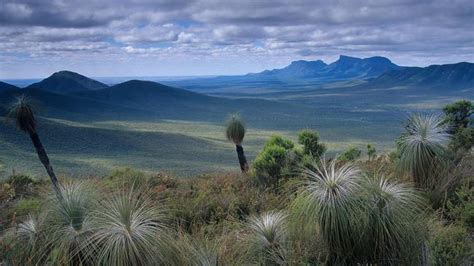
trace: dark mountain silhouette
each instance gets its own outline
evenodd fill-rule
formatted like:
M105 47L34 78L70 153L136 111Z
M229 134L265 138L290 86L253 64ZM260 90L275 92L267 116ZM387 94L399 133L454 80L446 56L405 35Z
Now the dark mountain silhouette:
M0 81L0 92L10 90L15 90L19 89L19 88L13 85L3 82Z
M26 88L29 89L34 88L55 93L64 94L81 91L97 90L107 88L108 86L100 82L74 72L68 71L60 71L53 74L49 77L39 82L30 85Z

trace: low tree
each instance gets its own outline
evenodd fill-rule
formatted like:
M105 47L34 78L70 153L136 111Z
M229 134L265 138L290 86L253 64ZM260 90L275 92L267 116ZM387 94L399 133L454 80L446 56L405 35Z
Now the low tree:
M246 130L245 126L242 120L238 116L234 115L227 123L226 134L227 139L235 144L239 162L242 173L248 173L249 167L244 152L242 145L243 140L245 136Z
M466 128L472 122L470 117L474 112L474 105L471 101L465 100L461 100L447 105L442 109L445 114L447 119L451 126L449 133L453 134L460 128Z
M321 156L326 150L326 148L324 144L319 143L319 133L313 130L307 129L301 131L298 136L298 140L299 144L303 145L303 153L306 155L310 155L317 158Z
M457 160L459 160L465 153L471 149L474 144L474 132L473 121L471 117L474 112L474 104L470 101L465 100L461 100L447 105L443 108L443 111L446 116L446 121L449 125L448 132L453 136L451 141L449 145L450 150L454 153Z
M37 132L37 123L34 114L33 108L24 95L17 98L17 100L11 107L10 111L8 115L15 120L17 128L25 133L29 134L31 140L36 150L38 157L45 168L51 180L54 189L58 198L61 198L61 192L58 181L51 164L49 158L43 145Z

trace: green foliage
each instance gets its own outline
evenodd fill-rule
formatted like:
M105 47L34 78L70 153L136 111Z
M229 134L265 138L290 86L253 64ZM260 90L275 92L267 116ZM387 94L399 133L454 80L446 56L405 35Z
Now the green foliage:
M307 129L308 130L302 130L298 135L298 140L299 144L303 145L303 153L306 155L311 155L317 158L321 156L326 150L326 149L325 145L319 143L319 134L315 131Z
M459 128L454 134L450 143L449 144L449 148L455 153L460 153L458 156L463 154L468 151L473 147L474 143L474 128L472 127L467 127L465 128Z
M266 265L275 265L273 264L281 265L287 263L288 241L287 215L282 212L270 211L257 216L250 217L246 225L248 231L249 231L247 236L248 248L247 255L251 262Z
M41 209L42 201L38 199L34 198L21 198L13 207L13 212L17 215L15 216L21 217L26 216L31 213L37 213Z
M257 178L261 183L269 185L275 185L284 175L289 174L296 161L294 151L294 143L289 140L285 139L280 136L273 136L265 145L262 151L257 156L254 162L254 166Z
M363 180L363 189L364 207L368 217L367 224L364 225L362 233L361 241L358 246L361 249L356 252L357 256L364 255L363 260L370 263L396 262L403 261L407 264L413 263L420 260L420 250L426 235L425 230L424 203L422 198L412 186L395 181L390 180L381 173L376 173L372 176L366 175Z
M246 131L245 126L243 122L239 116L233 115L229 120L227 123L226 130L226 136L229 141L233 141L236 144L241 144L245 136Z
M344 162L353 162L360 158L362 151L356 147L350 147L350 148L346 150L346 151L339 155L337 159Z
M445 113L447 120L453 128L452 129L452 134L460 128L466 128L472 122L470 117L474 112L474 105L471 101L465 100L461 100L447 105L443 108L443 112Z
M405 127L406 132L401 137L399 141L400 159L400 166L404 169L410 171L417 186L424 188L431 188L436 182L435 177L437 168L446 162L446 145L450 137L447 131L447 126L439 116L424 114L414 114L409 118Z
M290 150L294 148L294 143L290 140L284 138L278 135L274 135L276 136L272 136L265 144L264 149L267 147L272 146L278 146L283 148L286 150Z
M461 223L470 228L474 228L474 188L469 183L465 183L458 187L454 193L450 198L447 203L448 214L451 219Z
M375 147L370 144L367 144L367 153L369 160L370 160L374 159L376 155L376 151Z
M330 162L322 161L318 164L314 164L314 171L306 168L305 173L306 179L300 184L301 188L297 196L292 205L292 208L298 220L303 224L317 224L321 234L329 250L331 256L330 260L334 262L347 259L350 255L355 246L357 239L356 234L361 229L360 224L363 219L362 205L358 196L360 189L360 171L354 166L348 163L337 167L335 159Z
M466 229L461 226L452 224L447 226L435 225L433 229L432 236L428 243L432 265L460 265L466 260L470 253L469 235Z
M59 264L67 264L71 262L91 262L88 251L90 243L89 239L93 231L91 220L91 213L97 201L97 197L91 184L84 182L70 182L60 186L61 198L52 197L50 206L51 212L46 219L48 236L53 244L51 256L52 261Z
M171 258L175 256L168 227L165 222L165 216L163 211L163 207L159 208L147 196L132 190L128 191L122 191L103 201L100 206L92 215L92 221L94 232L90 240L97 248L97 254L95 255L94 262L100 265L145 265L164 264L169 263Z
M19 196L28 195L32 193L32 186L36 184L37 182L38 181L28 175L16 174L8 177L7 181L15 190L16 195Z
M114 171L113 173L106 177L106 184L111 187L115 188L126 187L139 187L146 186L149 180L149 176L148 176L143 172L130 168L126 168L120 169Z
M470 149L474 144L474 128L472 127L473 121L471 117L474 112L474 104L470 101L466 100L462 100L446 105L443 109L446 116L446 123L450 126L449 133L453 135L453 137L449 145L450 150L454 152L456 157L460 157L464 153Z
M275 208L279 206L279 201L277 195L272 194L271 191L262 191L252 183L251 178L235 174L221 174L217 175L208 175L197 177L193 179L179 182L177 186L168 187L158 186L155 188L157 200L162 200L175 212L174 215L179 223L187 230L193 232L206 225L214 225L223 223L227 220L242 220L252 213L257 213L270 208ZM213 235L218 232L208 232Z

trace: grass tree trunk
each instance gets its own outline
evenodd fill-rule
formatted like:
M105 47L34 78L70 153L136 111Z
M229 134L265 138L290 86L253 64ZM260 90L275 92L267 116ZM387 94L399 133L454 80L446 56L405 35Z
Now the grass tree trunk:
M244 151L242 145L236 144L236 150L238 157L239 162L242 173L247 173L249 168L246 157L245 156Z
M31 139L41 162L45 168L51 180L54 189L58 198L61 198L61 194L58 182L58 180L54 172L48 156L44 147L41 142L39 136L36 131L29 133Z

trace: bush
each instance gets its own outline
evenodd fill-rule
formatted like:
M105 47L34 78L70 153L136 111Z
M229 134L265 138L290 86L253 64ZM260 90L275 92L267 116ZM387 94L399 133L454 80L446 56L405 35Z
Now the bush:
M256 171L257 179L262 183L269 185L275 185L284 175L289 173L290 169L296 162L294 150L294 143L279 136L274 136L266 143L262 151L257 156L254 162L254 167Z
M226 220L243 220L250 214L257 213L270 207L267 206L277 207L279 202L276 195L261 190L254 186L250 178L234 174L226 174L222 175L207 175L188 180L179 181L177 186L161 189L155 196L166 203L174 213L175 219L184 226L186 230L193 231L199 229L207 230L204 225L214 225L208 233L217 234L211 230L219 231L216 226Z
M28 195L32 194L33 190L33 184L34 186L37 182L35 179L27 175L23 175L19 174L21 175L11 175L7 180L7 181L14 189L17 196L21 196Z
M26 216L31 213L39 211L41 207L41 201L37 199L33 198L23 198L17 202L13 208L13 210L17 217L22 217Z
M460 265L466 259L470 252L470 247L467 230L463 226L455 225L444 226L437 224L432 233L432 237L428 243L431 262L435 265Z
M474 187L472 187L468 184L464 184L458 187L447 203L448 215L451 219L462 223L470 228L474 228Z
M338 160L345 162L352 162L360 158L362 151L356 147L351 147L348 149L340 155L338 156Z
M110 187L129 187L133 186L136 187L140 187L146 185L150 178L143 172L129 168L125 168L123 169L115 170L112 174L106 177L106 185Z
M315 157L320 157L326 150L326 149L325 145L319 143L319 135L316 131L310 130L303 130L299 133L298 138L298 140L299 144L303 145L303 153L306 155L311 155Z

